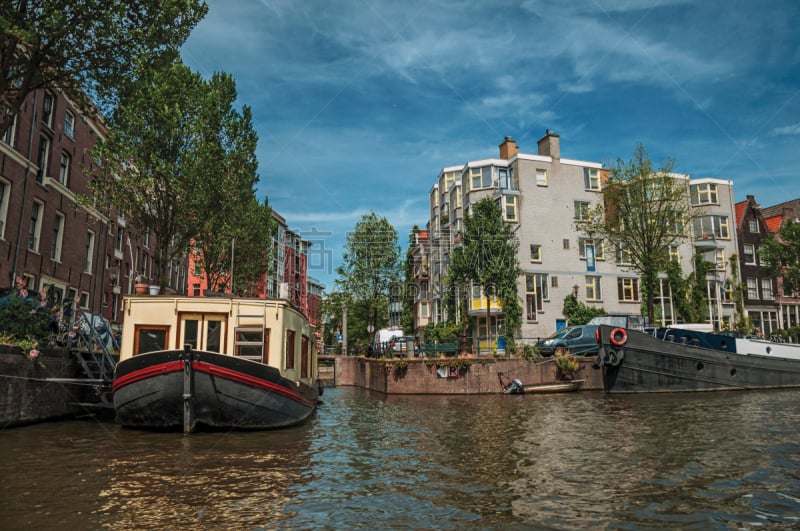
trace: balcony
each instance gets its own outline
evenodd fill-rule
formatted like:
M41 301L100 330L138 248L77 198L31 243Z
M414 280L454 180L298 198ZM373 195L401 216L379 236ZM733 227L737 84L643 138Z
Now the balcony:
M707 232L703 232L700 236L695 239L694 244L695 248L704 250L711 249L717 249L724 248L723 244L717 241L715 234Z

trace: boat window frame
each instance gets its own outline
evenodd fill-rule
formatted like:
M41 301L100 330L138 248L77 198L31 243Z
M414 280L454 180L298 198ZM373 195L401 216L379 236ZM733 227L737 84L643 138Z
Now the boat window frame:
M134 327L134 339L132 355L134 356L151 352L155 352L159 350L168 350L170 326L166 325L136 324ZM139 352L140 340L140 335L142 331L147 331L149 330L164 331L164 343L160 349L144 352Z
M257 326L242 326L240 327L234 327L234 356L244 359L265 363L265 349L266 341L265 341L267 334L264 328ZM255 346L260 347L260 355L256 356L250 355L244 355L240 354L240 347L253 347ZM239 339L239 333L258 333L261 337L261 341L243 340Z

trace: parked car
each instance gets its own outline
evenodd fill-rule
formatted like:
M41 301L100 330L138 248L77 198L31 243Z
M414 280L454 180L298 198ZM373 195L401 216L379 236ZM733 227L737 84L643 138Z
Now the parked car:
M599 349L599 345L596 339L596 335L599 325L576 325L559 330L549 337L538 341L537 346L540 354L544 356L551 356L561 347L573 355L590 356L596 355Z

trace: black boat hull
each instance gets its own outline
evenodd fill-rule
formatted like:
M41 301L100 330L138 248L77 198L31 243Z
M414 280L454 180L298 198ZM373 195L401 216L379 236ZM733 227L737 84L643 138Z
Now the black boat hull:
M117 420L123 426L134 428L193 431L198 428L219 429L270 429L286 427L304 422L315 412L317 401L317 390L304 384L298 385L283 377L277 369L259 363L210 352L171 350L138 355L117 364L112 390Z
M594 367L602 370L605 391L611 393L710 391L745 389L760 389L800 387L800 360L748 354L736 352L734 339L718 339L719 343L698 344L664 341L642 332L626 329L624 335L613 327L604 325L599 329L601 347Z

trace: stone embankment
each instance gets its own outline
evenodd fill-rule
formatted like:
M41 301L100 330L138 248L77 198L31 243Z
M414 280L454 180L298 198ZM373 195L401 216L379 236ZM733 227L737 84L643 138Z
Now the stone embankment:
M83 403L86 396L95 392L89 387L59 381L81 378L79 364L70 356L68 351L42 351L36 359L32 360L18 347L0 345L0 428L3 428L80 415L87 412Z
M517 378L527 385L550 383L558 380L557 370L552 357L534 361L521 358L468 357L464 358L414 358L378 359L350 356L337 356L334 362L336 386L356 386L387 394L479 394L502 393L504 384ZM581 390L603 390L602 372L592 367L593 357L580 359L580 368L572 378L585 380Z

